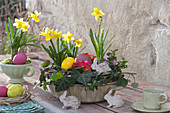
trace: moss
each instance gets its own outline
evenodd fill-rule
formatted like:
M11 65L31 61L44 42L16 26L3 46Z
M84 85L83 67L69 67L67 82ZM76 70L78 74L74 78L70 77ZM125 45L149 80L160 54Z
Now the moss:
M13 64L12 60L9 58L6 59L0 62L3 64ZM23 64L28 64L32 62L30 58L27 58L26 62Z
M9 58L6 59L0 62L3 64L12 64L12 60Z

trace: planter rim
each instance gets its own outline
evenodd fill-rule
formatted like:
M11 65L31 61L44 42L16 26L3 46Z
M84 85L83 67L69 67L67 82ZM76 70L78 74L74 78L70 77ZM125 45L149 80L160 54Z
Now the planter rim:
M11 64L4 64L0 62L0 65L3 66L16 67L29 66L33 63L19 65Z
M116 83L117 81L113 82L111 82L107 84L99 85L97 86L100 87L108 85L116 85ZM75 86L76 87L87 87L89 86L85 86L81 84L75 84L72 86L71 87ZM116 86L119 87L124 88L121 86ZM55 86L53 83L52 86Z
M112 82L106 84L100 85L97 86L101 86L112 85L116 85L116 83L118 81ZM87 87L89 86L85 86L81 84L74 84L73 86L83 87ZM55 86L55 85L54 84L54 86Z

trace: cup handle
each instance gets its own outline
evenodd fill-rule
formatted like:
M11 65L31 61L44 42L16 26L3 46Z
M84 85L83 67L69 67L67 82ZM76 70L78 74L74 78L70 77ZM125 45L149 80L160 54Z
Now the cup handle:
M160 104L158 105L163 104L168 101L168 96L166 94L162 93L161 92L160 97L164 96L165 98L165 100L161 102L157 103Z
M26 68L26 72L28 70L32 73L29 75L27 75L27 73L22 76L27 77L33 76L34 72L35 74L35 69L31 66L27 66Z

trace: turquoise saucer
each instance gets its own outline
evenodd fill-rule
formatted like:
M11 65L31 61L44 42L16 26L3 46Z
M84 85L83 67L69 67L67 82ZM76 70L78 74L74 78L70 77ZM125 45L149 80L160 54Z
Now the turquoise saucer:
M148 113L159 113L166 112L170 111L170 103L168 103L162 104L162 105L161 109L157 110L155 110L145 109L143 106L143 101L136 101L138 102L134 102L131 106L132 108L138 111Z

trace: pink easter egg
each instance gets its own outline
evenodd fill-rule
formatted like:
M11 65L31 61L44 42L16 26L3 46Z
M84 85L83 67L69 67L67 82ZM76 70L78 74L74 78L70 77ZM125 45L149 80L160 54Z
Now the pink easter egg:
M27 57L25 53L19 53L15 55L13 59L13 64L20 65L25 63L27 59Z
M92 63L92 62L89 56L88 56L84 54L79 54L76 58L76 62L83 61L81 60L86 61L88 61L91 65Z
M7 88L4 86L0 86L0 97L6 97L7 95L8 88Z

